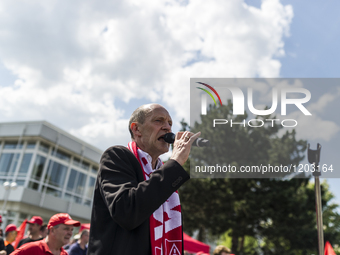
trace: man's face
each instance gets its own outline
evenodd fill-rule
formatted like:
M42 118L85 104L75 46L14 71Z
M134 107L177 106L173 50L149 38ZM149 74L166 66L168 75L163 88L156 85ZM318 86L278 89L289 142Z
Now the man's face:
M53 233L57 242L58 242L58 245L62 246L68 244L72 235L73 227L73 226L63 224L59 224L57 228L53 228Z
M46 228L42 231L40 231L40 234L44 239L47 235L48 229Z
M30 235L34 235L39 234L40 229L40 225L39 225L35 223L29 223L29 225L28 230Z
M152 111L145 120L143 124L138 123L138 131L135 135L135 139L138 145L142 150L146 152L152 156L158 156L164 153L168 152L170 145L164 141L161 137L166 133L171 132L172 120L167 110L159 105L152 105L153 110Z
M17 235L17 231L13 231L9 232L9 233L6 238L6 240L10 242L11 243L15 240Z
M88 232L84 232L84 234L82 236L82 240L84 243L88 243L89 239L89 233Z

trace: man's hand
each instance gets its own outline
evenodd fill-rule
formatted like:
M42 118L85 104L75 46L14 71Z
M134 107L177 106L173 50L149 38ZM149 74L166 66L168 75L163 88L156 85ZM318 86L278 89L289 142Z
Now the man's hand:
M188 131L184 131L186 132L179 132L176 134L175 141L173 145L173 150L172 155L170 159L176 160L179 164L183 166L183 165L186 161L188 158L190 151L192 143L200 136L201 132L194 134Z
M7 252L5 250L1 250L3 251L0 251L0 255L7 255Z

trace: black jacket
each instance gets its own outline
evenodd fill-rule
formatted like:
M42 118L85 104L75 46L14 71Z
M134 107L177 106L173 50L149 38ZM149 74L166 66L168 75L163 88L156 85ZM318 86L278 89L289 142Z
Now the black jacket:
M169 198L171 194L177 190L182 184L190 178L181 165L176 160L169 160L162 167L151 174L149 180L145 181L141 167L137 159L131 151L125 147L121 146L115 146L106 150L102 156L100 163L100 167L96 181L91 219L90 236L88 250L88 255L103 255L107 254L114 255L133 255L138 254L143 255L147 255L151 254L151 250L149 218L155 210Z
M6 250L5 249L4 240L0 237L0 251Z
M11 244L7 244L9 245L5 246L5 250L7 253L7 255L11 254L14 250L14 248Z
M18 248L24 244L37 241L43 240L43 238L39 238L34 240L29 237L26 238L21 240L20 241L18 244L17 248Z

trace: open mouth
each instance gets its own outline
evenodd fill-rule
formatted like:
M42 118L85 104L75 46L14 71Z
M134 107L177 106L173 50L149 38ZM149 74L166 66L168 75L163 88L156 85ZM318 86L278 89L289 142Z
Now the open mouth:
M161 136L157 139L160 141L166 141L164 139L164 135Z

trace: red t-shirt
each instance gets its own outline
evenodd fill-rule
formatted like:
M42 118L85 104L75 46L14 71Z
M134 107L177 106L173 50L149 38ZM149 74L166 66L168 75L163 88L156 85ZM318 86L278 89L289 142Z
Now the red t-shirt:
M13 255L37 255L44 255L48 254L49 255L53 253L50 251L48 246L45 240L40 240L42 241L39 241L28 243L20 247L10 254ZM68 255L68 253L62 248L61 247L60 254L61 255Z

